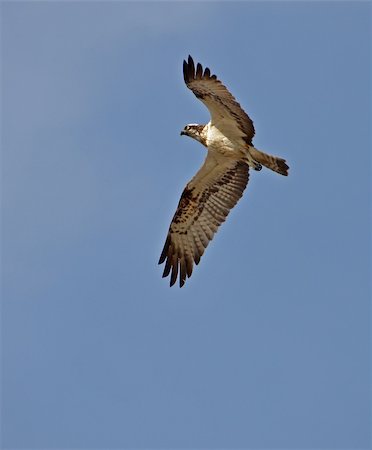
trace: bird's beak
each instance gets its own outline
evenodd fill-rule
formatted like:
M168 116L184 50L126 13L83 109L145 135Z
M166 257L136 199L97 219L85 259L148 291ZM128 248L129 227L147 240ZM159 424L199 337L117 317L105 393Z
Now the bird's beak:
M180 133L181 136L187 134L182 130Z

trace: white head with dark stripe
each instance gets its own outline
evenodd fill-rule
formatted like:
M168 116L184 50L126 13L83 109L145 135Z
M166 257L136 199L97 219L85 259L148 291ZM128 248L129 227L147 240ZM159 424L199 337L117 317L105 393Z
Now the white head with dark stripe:
M205 125L195 124L187 124L181 132L181 136L184 135L188 136L198 141L204 145L206 145L205 140L206 139L205 132Z

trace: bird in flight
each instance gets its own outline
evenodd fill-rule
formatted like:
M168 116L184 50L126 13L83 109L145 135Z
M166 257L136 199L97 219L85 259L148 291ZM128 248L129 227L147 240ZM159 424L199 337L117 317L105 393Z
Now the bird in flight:
M187 61L183 60L183 72L185 84L208 109L212 118L206 125L192 124L186 125L180 133L198 141L207 148L207 156L202 166L196 174L187 184L181 196L177 209L171 222L164 247L159 260L159 264L165 263L163 277L170 275L170 286L174 285L178 276L180 288L184 285L186 278L191 276L194 263L197 265L206 248L221 224L225 221L228 214L241 197L248 183L250 167L259 172L263 166L287 177L289 168L284 159L264 153L253 146L252 139L255 133L253 122L228 90L207 67L204 71L200 62L196 66L190 55Z

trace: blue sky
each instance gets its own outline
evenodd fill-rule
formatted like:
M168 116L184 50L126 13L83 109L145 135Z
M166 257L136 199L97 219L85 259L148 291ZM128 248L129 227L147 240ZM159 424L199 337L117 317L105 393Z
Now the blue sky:
M5 2L1 3L2 75L2 448L116 448L365 449L371 447L370 330L370 243L371 4L367 2L195 2L184 3L100 2ZM178 134L186 123L208 122L208 112L183 84L182 61L189 53L222 79L256 123L255 146L286 158L291 168L288 179L266 170L252 174L245 195L218 232L185 288L169 287L157 262L181 192L203 161L205 151L199 143Z

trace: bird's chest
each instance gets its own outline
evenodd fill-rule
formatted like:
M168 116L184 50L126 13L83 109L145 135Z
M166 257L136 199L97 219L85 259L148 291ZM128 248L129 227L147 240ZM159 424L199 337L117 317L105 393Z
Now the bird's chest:
M208 149L213 150L226 156L236 154L239 150L240 145L238 143L224 135L217 127L211 126L208 130L206 141Z

